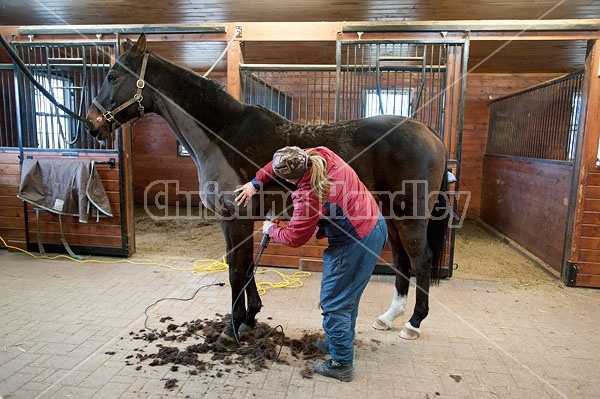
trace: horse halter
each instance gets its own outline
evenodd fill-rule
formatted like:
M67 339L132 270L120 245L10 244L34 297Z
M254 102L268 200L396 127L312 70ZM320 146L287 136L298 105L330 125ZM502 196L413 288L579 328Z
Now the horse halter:
M145 86L144 78L148 59L150 54L146 52L143 59L139 78L136 83L137 90L131 99L110 111L106 110L95 98L92 101L95 106L100 110L105 120L109 123L115 124L118 128L121 124L120 122L115 120L115 115L117 114L131 105L136 102L138 103L138 110L140 113L138 120L144 116L144 107L142 104L143 98L142 91Z

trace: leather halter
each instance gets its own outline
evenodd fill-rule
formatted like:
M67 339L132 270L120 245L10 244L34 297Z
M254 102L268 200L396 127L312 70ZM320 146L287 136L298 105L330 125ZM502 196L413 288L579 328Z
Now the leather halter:
M121 122L115 120L115 115L117 114L131 105L136 102L138 103L138 110L140 113L139 119L144 116L144 107L142 104L143 98L142 91L145 86L144 78L148 59L150 54L147 51L144 56L139 77L136 83L137 90L131 99L110 111L107 110L94 98L92 102L101 112L105 120L109 123L113 123L120 127Z

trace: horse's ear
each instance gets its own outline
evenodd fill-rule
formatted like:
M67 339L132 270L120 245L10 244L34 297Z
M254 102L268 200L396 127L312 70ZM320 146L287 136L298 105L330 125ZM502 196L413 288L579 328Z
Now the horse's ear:
M136 44L132 47L132 52L135 52L139 54L142 54L146 52L146 37L144 33L142 33L139 38Z
M123 44L123 53L128 52L140 54L144 54L146 51L146 37L144 33L142 33L136 43L133 43L128 37L127 39Z
M123 51L124 53L130 50L134 45L134 44L128 37L125 42L122 45Z

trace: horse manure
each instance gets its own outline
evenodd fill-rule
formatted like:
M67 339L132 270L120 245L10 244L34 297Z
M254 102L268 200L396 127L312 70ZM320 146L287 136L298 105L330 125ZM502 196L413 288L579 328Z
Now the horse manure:
M177 385L178 380L173 378L169 379L167 379L164 386L167 389L172 389L178 386Z
M153 353L137 347L135 358L140 365L135 370L141 370L141 364L149 360L148 365L152 367L168 366L172 372L181 371L181 367L185 367L186 372L191 375L199 375L211 378L221 378L233 370L239 376L268 368L273 361L287 365L296 358L302 367L300 373L303 378L312 378L314 373L312 360L324 356L316 347L316 341L323 338L323 333L303 331L301 338L286 337L281 331L261 322L249 331L238 334L239 345L236 339L227 340L220 338L221 333L228 325L231 317L229 314L223 315L216 313L217 318L213 320L208 319L187 321L179 325L172 323L173 317L164 317L159 320L163 323L168 323L165 329L152 332L141 330L137 333L132 332L129 334L132 338L154 343L158 351ZM172 389L178 385L175 378L166 380L165 389ZM280 359L280 354L285 350L290 360ZM201 340L203 341L184 345L188 340ZM131 359L133 355L126 358Z

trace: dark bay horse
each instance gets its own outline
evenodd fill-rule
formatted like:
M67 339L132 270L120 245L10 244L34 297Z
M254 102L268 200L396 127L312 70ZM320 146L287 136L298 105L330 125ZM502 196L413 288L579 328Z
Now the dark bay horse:
M379 116L319 126L300 126L263 107L246 105L236 100L217 83L170 62L146 49L146 38L142 34L136 44L128 43L126 51L111 68L87 116L93 125L90 134L100 140L108 139L117 126L141 117L147 112L159 114L164 118L179 141L188 151L197 166L203 206L222 216L222 229L226 242L232 298L232 321L224 333L230 336L244 324L250 327L255 326L255 317L262 305L252 273L253 263L253 219L264 218L266 209L278 201L272 196L290 189L276 180L263 187L264 192L271 193L269 198L257 196L247 207L237 207L233 190L252 179L258 169L271 160L275 150L288 145L304 147L327 146L349 162L379 202L387 221L396 277L394 294L390 309L375 320L373 327L380 329L390 328L394 319L404 312L411 270L416 276L416 302L413 315L399 334L404 338L413 339L419 336L421 323L428 313L428 295L430 283L438 281L448 222L449 210L446 192L446 152L443 143L429 127L415 120L398 116Z

